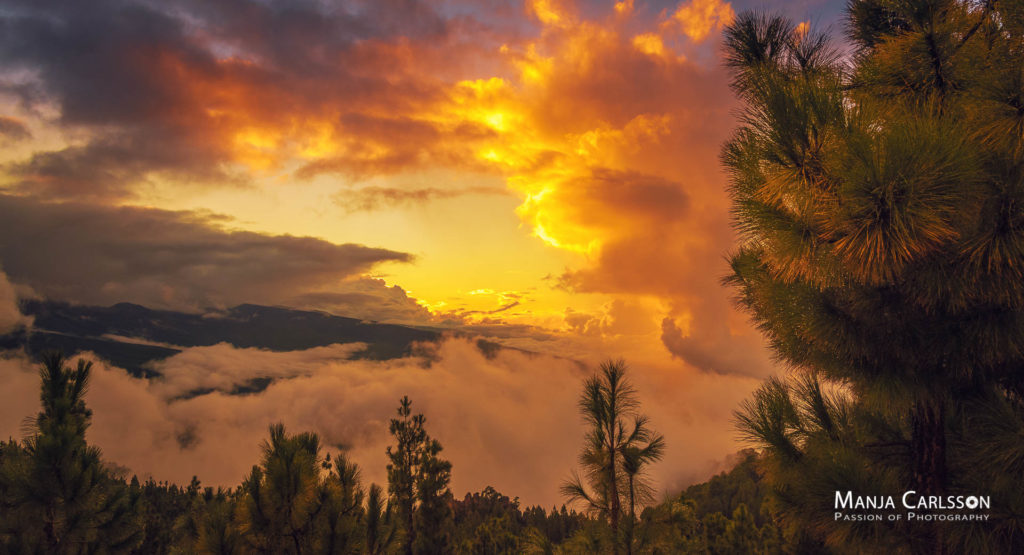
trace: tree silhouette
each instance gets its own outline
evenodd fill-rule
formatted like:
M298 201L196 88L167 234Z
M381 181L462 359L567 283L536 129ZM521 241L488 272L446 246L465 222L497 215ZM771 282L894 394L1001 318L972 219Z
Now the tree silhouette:
M175 528L178 538L169 549L164 550L152 549L151 553L198 553L216 555L234 555L246 552L247 543L242 535L242 528L239 517L238 497L223 490L214 491L209 487L200 495L198 482L195 478L187 490L180 490L175 486L171 486L171 492L178 492L190 505L184 512L167 512L166 517L176 517L177 523Z
M626 365L622 360L603 362L598 374L586 379L579 403L580 411L588 427L584 447L578 460L584 471L583 478L577 473L561 487L563 494L572 501L583 501L589 511L607 519L611 530L612 551L618 553L622 542L619 537L623 502L629 509L626 544L627 550L632 550L632 537L637 503L646 499L641 473L645 465L661 458L664 447L664 438L648 429L648 418L637 413L639 406L635 390L625 377ZM639 485L641 496L636 497Z
M11 442L0 458L0 544L11 552L39 552L68 554L98 551L128 552L142 540L142 530L132 508L126 484L114 476L101 461L99 449L88 445L85 436L92 414L85 404L84 396L88 388L92 363L80 359L74 369L67 367L62 353L45 353L40 371L42 410L35 419L33 432L22 447Z
M389 504L385 506L386 501L381 487L376 484L371 484L367 498L365 527L366 537L366 552L370 555L382 555L388 552L394 543L397 529L393 517L393 513Z
M439 442L429 437L424 428L425 418L423 414L412 415L409 397L403 397L398 408L398 418L391 420L389 428L396 441L396 445L387 447L389 492L395 503L403 528L402 548L404 553L440 553L447 550L450 540L451 509L449 505L450 495L448 488L450 479L451 463L437 457L442 450Z
M423 554L444 553L450 549L451 539L452 512L451 507L452 497L448 487L451 474L451 463L438 457L442 449L441 444L435 439L427 439L421 452L416 484L418 505L415 517L415 537L414 552Z
M270 426L270 439L264 442L261 465L254 467L242 485L240 507L242 529L251 549L261 553L359 553L362 547L362 492L359 486L358 469L340 454L332 463L329 455L321 460L319 437L311 431L289 436L281 423Z
M644 469L650 463L661 459L664 452L664 441L663 436L655 434L648 428L648 419L644 416L635 416L632 433L620 450L622 457L622 470L627 479L629 517L626 528L626 544L628 553L633 553L633 543L637 521L636 507L649 503L654 500L653 489L644 477Z
M269 428L270 438L263 443L261 464L253 468L241 487L245 495L242 502L244 529L253 549L261 553L309 553L312 549L314 530L314 518L321 508L318 493L320 466L320 440L314 433L303 433L288 437L282 424L274 424Z
M323 465L328 472L321 485L319 494L322 507L322 517L318 532L318 553L334 554L347 553L360 553L365 544L363 493L360 482L360 472L356 465L348 461L345 455L338 453L332 462L329 453Z

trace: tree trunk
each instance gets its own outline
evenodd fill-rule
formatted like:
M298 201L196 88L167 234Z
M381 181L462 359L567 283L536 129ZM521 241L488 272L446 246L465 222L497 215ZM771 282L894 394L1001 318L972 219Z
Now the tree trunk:
M633 474L629 474L629 492L630 514L630 519L626 541L626 545L627 555L632 555L632 549L636 523L635 510L635 491L634 480L635 476Z
M403 517L405 521L406 539L403 551L405 555L413 555L413 544L415 540L415 534L413 514L413 509L410 503L404 512Z
M913 484L919 493L926 493L930 495L939 495L944 492L947 479L946 464L945 412L941 402L920 399L915 405L912 420L912 449L914 464Z
M921 495L942 495L945 491L947 480L946 453L945 412L942 402L931 399L920 399L915 404L912 416L912 435L911 439L913 463L913 488ZM929 527L929 534L918 552L939 555L945 553L940 527Z
M44 530L49 548L55 552L59 549L60 542L56 531L54 511L50 506L46 510L46 520L44 526Z
M610 523L612 534L612 540L613 554L617 555L619 552L619 520L621 509L618 489L615 459L616 450L614 444L614 426L610 435L611 441L609 447L609 469Z

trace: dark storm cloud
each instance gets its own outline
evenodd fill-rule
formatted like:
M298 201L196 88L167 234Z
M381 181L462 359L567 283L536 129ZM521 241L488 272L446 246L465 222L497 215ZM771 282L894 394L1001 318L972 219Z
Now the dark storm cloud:
M179 108L187 101L169 81L174 77L154 72L159 56L175 56L189 64L213 70L213 59L201 49L189 45L181 21L142 5L101 0L96 2L16 2L5 10L0 21L0 59L5 69L28 70L37 74L40 87L22 93L45 95L39 98L24 98L27 104L54 100L60 107L61 121L71 124L133 124L160 117L169 108Z
M281 303L297 295L330 289L350 277L361 273L382 262L410 262L412 257L405 253L353 244L334 244L317 238L267 235L225 229L216 225L222 220L202 214L133 207L109 207L72 203L47 203L28 198L0 195L0 262L12 282L28 286L45 297L84 303L102 304L129 301L156 307L187 309L231 305L244 302Z
M451 27L466 27L464 17L451 24L426 3L413 0L334 2L299 2L239 0L208 2L185 0L163 2L101 0L93 2L10 2L0 14L0 89L19 98L26 111L38 113L46 106L57 109L53 122L85 139L60 150L39 153L6 167L18 192L71 198L120 199L132 197L132 187L155 174L174 179L220 183L240 180L256 155L281 159L288 153L276 151L308 131L304 124L325 125L348 138L437 134L430 124L396 118L388 129L353 114L408 109L440 97L441 81L429 74L441 62L440 49L454 40ZM250 146L239 135L253 130L272 130L285 138L267 152ZM417 157L398 153L394 162L399 165L417 162ZM422 41L438 47L432 54L416 46ZM263 158L256 166L276 164Z
M152 172L171 170L176 174L228 179L217 167L222 149L214 147L194 126L202 120L201 106L182 79L184 72L212 76L219 72L213 57L200 46L192 44L181 20L139 3L100 1L96 2L15 3L0 16L0 68L6 70L7 88L20 97L23 106L55 105L59 112L56 123L67 129L90 131L86 142L55 151L36 152L30 158L7 166L15 187L22 192L74 198L115 198L128 196L130 186ZM11 82L12 76L31 74L29 82Z
M168 108L195 109L180 79L189 75L173 71L187 69L209 75L219 74L218 58L238 57L253 61L261 71L311 75L326 80L347 69L338 65L356 41L401 36L406 38L435 37L445 33L444 22L422 2L398 1L341 3L232 0L221 2L174 1L154 4L114 0L89 2L18 2L0 18L0 59L6 67L38 71L43 90L61 105L61 119L67 123L108 124L134 124L153 118L166 119Z
M402 36L411 39L439 39L448 32L448 24L428 3L415 0L374 0L326 2L279 0L256 2L249 0L228 0L216 2L186 0L178 3L199 19L199 25L208 33L221 39L228 45L237 47L248 56L254 56L273 66L311 75L317 72L336 70L337 57L348 50L354 41Z
M229 183L241 179L217 168L218 161L209 151L199 152L178 137L162 135L159 129L147 133L127 134L97 138L85 145L35 153L27 159L6 165L6 169L12 178L11 190L25 194L45 195L50 197L103 200L127 196L132 187L143 182L150 173L160 171L166 176L178 177L185 180L206 179Z

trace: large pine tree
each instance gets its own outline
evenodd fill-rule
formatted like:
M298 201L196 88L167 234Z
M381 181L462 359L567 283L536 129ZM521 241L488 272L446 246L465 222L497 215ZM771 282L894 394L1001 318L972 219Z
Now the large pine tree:
M644 480L644 469L650 463L661 459L664 449L664 438L651 429L647 417L639 413L639 402L636 391L626 376L626 363L620 359L602 363L599 372L586 380L579 401L579 408L587 427L584 447L578 459L583 469L583 477L576 473L561 488L563 494L572 502L582 501L589 512L607 520L611 534L609 551L632 553L636 519L636 508L649 500L649 491ZM623 527L623 516L627 519Z
M395 503L403 532L402 549L407 555L418 554L443 553L450 550L452 518L451 502L452 497L448 486L451 474L451 463L439 457L442 447L440 443L428 435L424 427L426 421L423 414L412 414L410 400L404 396L400 401L397 418L391 420L389 428L396 441L396 446L388 446L387 452L390 462L387 467L390 494Z
M88 388L92 367L90 362L79 360L75 368L70 368L60 353L44 354L40 372L42 409L35 419L32 433L22 445L11 442L0 448L0 552L72 554L98 552L127 553L141 541L142 526L133 510L127 486L102 462L99 449L86 443L86 433L93 413L85 405L84 396Z
M852 50L840 56L823 36L810 34L786 20L754 13L742 14L726 32L727 62L743 105L742 125L724 149L723 160L730 172L735 224L741 237L729 280L783 362L812 376L792 383L770 382L740 411L740 429L769 449L777 465L776 485L790 516L804 524L813 521L825 542L835 546L856 538L931 553L1021 542L1020 494L1001 491L1003 478L1024 476L1024 442L1020 441L1024 368L1024 6L1020 1L857 0L849 2L848 33ZM996 520L987 530L941 525L876 534L874 529L817 522L813 514L832 506L825 498L836 489L877 488L885 484L926 494L992 493Z

